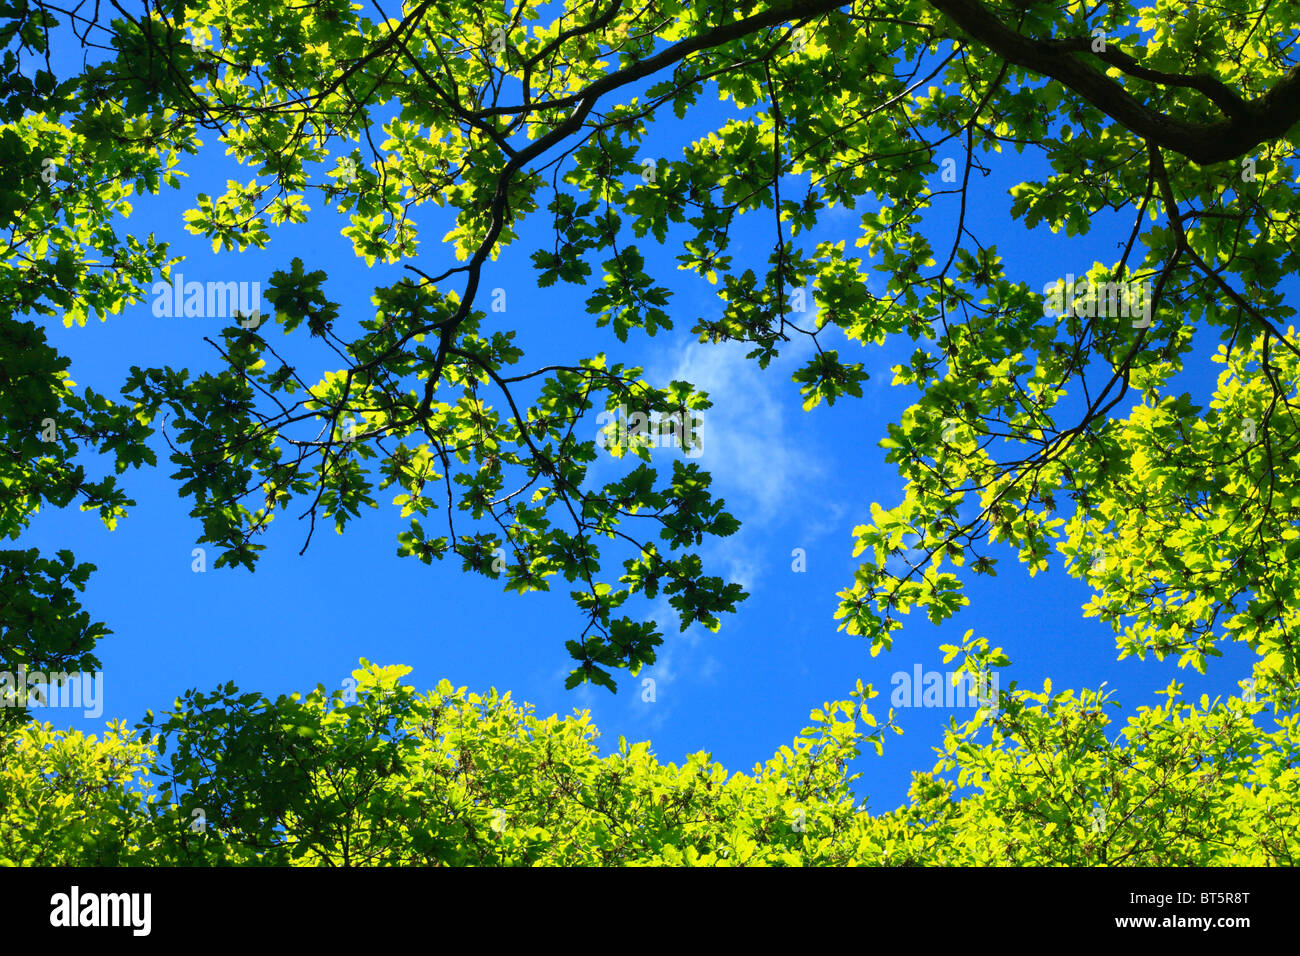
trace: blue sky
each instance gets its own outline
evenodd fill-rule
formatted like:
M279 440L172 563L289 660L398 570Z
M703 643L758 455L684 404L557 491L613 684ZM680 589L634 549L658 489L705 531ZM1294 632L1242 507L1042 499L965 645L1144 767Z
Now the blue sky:
M650 739L662 761L706 749L733 771L748 771L808 723L808 710L847 695L859 678L882 691L876 708L883 713L895 672L944 670L939 644L958 643L968 628L1006 649L1014 664L1002 677L1037 690L1048 677L1057 689L1109 683L1128 714L1176 676L1190 693L1231 693L1249 673L1250 651L1229 646L1204 678L1171 662L1117 661L1111 628L1081 617L1090 590L1065 573L1063 558L1035 579L1003 548L996 578L967 577L968 608L939 627L912 613L889 653L870 658L866 641L836 631L836 592L853 582L853 527L869 520L871 502L895 505L903 486L877 443L916 394L890 385L890 367L916 347L906 339L867 349L826 335L847 361L864 361L871 375L863 396L805 413L791 374L809 352L800 344L762 371L735 345L700 345L688 332L696 316L716 316L720 305L705 280L676 270L677 246L638 242L656 281L671 288L674 332L619 341L583 310L587 291L563 285L537 290L529 254L549 242L542 213L483 275L483 289L505 288L508 308L484 327L515 329L527 369L607 352L611 360L641 365L653 383L686 378L710 393L699 458L743 528L730 538L705 544L706 569L742 583L751 595L714 635L697 626L680 635L664 601L654 605L666 637L657 664L636 678L620 672L617 696L598 688L563 689L571 662L563 643L582 628L562 580L548 593L518 597L448 561L430 566L396 556L396 535L407 527L387 493L340 537L327 522L302 557L301 503L274 521L256 572L226 569L190 570L199 525L177 494L163 442L155 439L161 467L122 476L138 506L110 533L93 513L46 510L15 545L50 552L65 547L98 566L82 600L88 611L115 631L97 649L105 670L106 708L99 720L52 711L49 720L94 732L110 717L136 722L148 707L161 711L182 691L228 681L269 694L339 687L360 658L414 667L407 681L425 690L444 678L473 689L507 689L545 715L589 708L609 750L619 738ZM398 267L366 267L339 231L346 223L312 199L308 224L273 228L267 250L213 255L209 241L184 232L182 216L198 192L220 193L228 176L247 183L254 171L235 167L217 142L209 140L180 190L142 198L119 232L153 233L170 242L188 280L266 282L295 257L329 274L325 294L342 305L340 333L373 316L370 293L400 276ZM72 379L116 398L131 365L216 370L215 352L202 338L218 338L224 319L155 318L148 300L106 321L66 329L56 318L44 324L51 343L72 359ZM1041 172L1027 157L995 156L996 174L973 182L971 214L983 242L996 242L1011 275L1035 286L1113 259L1130 223L1097 221L1086 237L1027 233L1007 216L1007 186ZM863 756L857 790L878 811L903 803L911 770L929 770L951 710L913 708L897 714L906 735L887 739L884 757ZM646 144L644 156L678 158L681 147L733 114L704 96L684 121L669 120ZM772 235L770 215L733 234L737 270L766 261ZM428 211L422 217L420 268L435 274L451 263L451 252L438 244L447 222ZM823 238L856 240L859 214L877 208L869 199L855 212L832 210L806 247ZM947 249L956 206L949 198L933 213L935 249ZM1203 399L1215 373L1208 361L1184 377L1194 396ZM336 369L322 360L300 367L305 379ZM643 676L657 680L654 702L640 699ZM666 471L677 451L661 448L652 462ZM796 547L806 552L806 572L791 570ZM618 473L610 461L592 474L600 482Z

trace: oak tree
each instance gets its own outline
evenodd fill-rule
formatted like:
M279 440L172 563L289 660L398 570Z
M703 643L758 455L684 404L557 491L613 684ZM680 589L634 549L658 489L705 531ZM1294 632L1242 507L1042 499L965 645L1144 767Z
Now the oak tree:
M1035 821L1067 828L1093 792L1109 818L1163 828L1159 844L1073 841L1069 861L1204 860L1153 808L1191 806L1185 761L1208 762L1204 817L1228 835L1233 812L1269 820L1258 841L1224 835L1223 859L1288 861L1287 816L1298 624L1297 342L1288 276L1297 266L1293 130L1300 115L1296 4L1076 3L1022 0L575 3L562 6L414 0L395 10L331 0L296 5L162 1L134 13L115 3L108 22L37 0L7 0L0 12L4 251L0 258L1 531L15 538L43 505L97 510L110 527L132 504L116 475L158 461L149 443L165 414L175 477L220 565L256 567L259 529L290 509L343 530L382 494L410 520L398 551L426 563L449 558L522 594L565 580L586 625L567 639L574 685L652 663L663 634L633 604L665 593L681 626L717 626L745 595L700 561L701 543L738 527L693 460L653 469L645 435L619 425L628 411L686 419L709 403L690 382L655 382L599 353L529 366L509 323L487 308L493 260L533 220L549 225L554 241L532 253L536 286L578 285L594 322L626 339L686 326L702 342L740 341L762 368L800 339L814 352L794 374L807 408L861 398L866 364L850 351L905 339L914 351L893 377L916 401L880 434L901 488L854 531L860 568L839 594L840 627L887 651L914 608L941 622L960 611L968 574L991 574L1007 546L1032 575L1062 563L1094 591L1084 612L1113 626L1120 655L1169 657L1201 670L1232 641L1256 652L1250 689L1234 702L1144 710L1127 742L1105 740L1099 694L1008 691L1001 707L954 731L939 765L984 790L959 802L932 778L914 791L928 832L951 825L950 858L985 859L971 842L991 820L1021 819L1000 853L1013 862L1037 859ZM230 254L270 244L273 226L310 221L313 205L340 211L359 260L401 265L406 277L373 290L374 315L343 315L324 272L300 258L268 278L273 313L233 323L214 340L212 369L130 368L117 399L74 388L38 321L104 319L145 298L174 264L163 241L120 233L130 196L174 185L204 136L249 168L248 180L210 185L183 224ZM2 663L87 666L105 629L75 603L90 567L28 550L0 552ZM1000 228L1104 235L1051 289L1009 269L972 205L983 180L1010 175ZM713 132L647 164L640 145L650 133L706 98L728 116ZM72 37L103 55L66 80L37 65L55 36ZM265 807L236 828L265 843L303 807ZM1080 758L1022 791L1026 755L1074 753ZM692 281L715 287L718 310L693 317L679 305ZM1223 367L1211 393L1180 392L1181 375L1210 361ZM823 233L833 209L854 213L856 254ZM629 464L618 479L597 485L589 471L605 448ZM771 236L766 258L736 255L731 239L740 233ZM302 377L300 355L329 353L336 368L317 381ZM674 250L678 275L652 275L650 247ZM92 476L77 456L108 454L116 474ZM1246 718L1268 706L1282 726L1268 737ZM600 448L588 423L602 412L617 416ZM422 232L435 210L455 221L445 237ZM997 667L1000 655L974 640L961 650Z

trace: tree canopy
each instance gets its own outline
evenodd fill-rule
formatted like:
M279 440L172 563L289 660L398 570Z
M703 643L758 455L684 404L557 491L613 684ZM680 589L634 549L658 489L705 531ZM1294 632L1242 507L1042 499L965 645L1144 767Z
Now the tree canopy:
M269 699L228 685L208 694L192 692L163 720L147 717L144 736L119 724L98 739L31 722L0 744L0 818L7 834L0 862L27 865L774 865L1127 865L1160 866L1292 865L1291 835L1300 819L1293 720L1262 734L1250 719L1261 705L1188 703L1170 686L1167 702L1134 715L1113 742L1106 737L1105 693L1027 694L1013 701L989 744L975 745L968 727L950 734L945 753L959 780L926 772L914 775L908 806L874 816L857 805L848 766L864 743L880 747L887 729L872 713L873 688L864 686L812 713L813 724L751 773L731 773L702 751L680 765L661 764L643 741L600 758L588 716L538 718L504 693L474 694L447 684L421 695L399 681L406 668L381 668L362 660L351 704L342 690ZM982 791L958 800L958 781ZM1101 801L1082 814L1071 808L1094 796Z
M760 368L806 339L813 355L794 372L805 410L863 398L864 351L903 339L914 349L891 383L916 395L900 419L878 428L900 487L854 530L859 568L839 593L838 625L877 653L890 650L913 609L938 622L960 613L969 575L994 574L1000 549L1035 573L1062 565L1093 590L1084 613L1112 626L1119 656L1170 658L1202 671L1231 642L1255 652L1254 676L1240 696L1143 708L1115 740L1106 738L1105 691L1007 691L948 736L934 774L917 775L911 806L877 817L854 808L845 761L894 722L857 729L868 689L813 714L816 726L752 776L731 777L707 760L660 766L642 743L599 758L582 719L538 721L504 695L397 690L397 670L359 671L392 694L355 703L193 694L160 725L173 757L166 767L150 726L94 740L18 721L6 738L0 812L18 832L42 828L75 803L84 822L48 851L62 859L350 862L723 862L922 863L1290 863L1294 820L1300 513L1294 312L1298 179L1292 135L1300 114L1299 3L1084 3L1019 0L512 3L416 0L386 11L380 3L164 2L99 14L33 0L0 6L0 304L0 532L16 540L43 506L97 511L109 528L129 513L129 469L157 466L160 438L217 566L257 567L261 530L290 510L342 532L385 495L408 521L398 552L427 564L448 559L519 594L566 582L585 627L562 637L573 660L570 688L654 663L664 627L719 626L747 595L701 559L701 545L739 527L698 461L651 467L650 438L631 418L687 421L710 403L690 381L658 382L599 353L532 365L492 302L491 263L534 222L554 237L531 255L539 294L560 282L583 289L589 320L625 340L687 325L700 342L743 342ZM118 397L76 387L41 323L105 320L166 291L178 264L165 239L124 228L132 197L174 187L209 140L248 169L247 179L210 183L176 224L234 255L272 243L273 229L336 210L360 261L402 265L406 277L373 290L374 315L346 315L330 297L332 277L301 256L266 278L269 313L235 316L214 342L210 369L124 368ZM76 598L93 567L32 549L0 550L0 669L89 670L107 629ZM1082 236L1104 221L1119 231L1114 259L1081 264L1051 288L1007 271L974 196L987 179L1012 181L999 215L1019 228ZM645 143L706 99L729 114L710 134L648 159ZM1007 660L974 637L949 651L983 675ZM58 43L83 49L84 68L59 78L48 56ZM1185 373L1212 361L1223 367L1210 394L1185 392ZM691 282L716 293L714 314L694 317L680 305ZM856 243L824 237L831 212L851 211ZM591 465L607 452L627 465L615 480L594 483ZM171 798L148 802L138 782L153 774L172 783ZM677 274L651 274L649 247L674 250ZM733 249L740 233L764 239L765 262ZM208 838L185 829L194 807L214 818ZM327 356L334 369L312 382L305 357ZM678 620L646 619L661 593Z

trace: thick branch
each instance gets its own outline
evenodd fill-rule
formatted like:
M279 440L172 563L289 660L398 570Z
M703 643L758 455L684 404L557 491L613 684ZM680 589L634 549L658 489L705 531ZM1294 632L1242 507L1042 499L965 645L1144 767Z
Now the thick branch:
M1085 60L1064 55L1058 42L1034 39L1015 32L977 0L930 0L931 5L992 51L1022 67L1063 83L1111 118L1150 143L1170 149L1203 166L1228 161L1244 155L1262 143L1282 137L1300 120L1300 67L1294 67L1272 89L1254 100L1234 102L1227 118L1209 123L1191 123L1165 115L1140 101L1117 82ZM1177 85L1193 86L1210 96L1211 89L1185 79ZM1223 109L1228 105L1220 90L1213 89L1215 102Z

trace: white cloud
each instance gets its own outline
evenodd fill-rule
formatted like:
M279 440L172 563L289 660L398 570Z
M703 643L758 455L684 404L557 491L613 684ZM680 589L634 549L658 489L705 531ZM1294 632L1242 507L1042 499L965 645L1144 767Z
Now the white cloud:
M750 347L742 343L703 344L692 340L678 353L670 378L688 381L708 394L713 407L703 411L699 431L702 452L695 461L711 473L721 495L734 498L737 492L746 498L748 521L766 522L776 517L797 486L821 474L821 466L787 426L787 412L800 413L800 407L793 399L797 394L789 378L791 364L798 363L800 349L792 347L765 370L745 356ZM777 391L783 387L790 394L784 397Z
M763 560L752 545L746 541L754 535L746 536L743 529L740 533L729 538L717 540L709 545L709 556L711 561L725 563L727 570L727 580L738 584L747 591L752 591L763 567Z
M663 642L657 649L655 664L645 667L630 683L629 708L653 730L664 725L674 710L674 697L681 691L672 689L684 675L695 679L689 683L712 682L722 665L701 643L710 634L697 624L693 624L684 632L677 630L678 614L661 594L644 616L657 622L664 636ZM654 681L654 701L643 700L643 681L647 677Z

